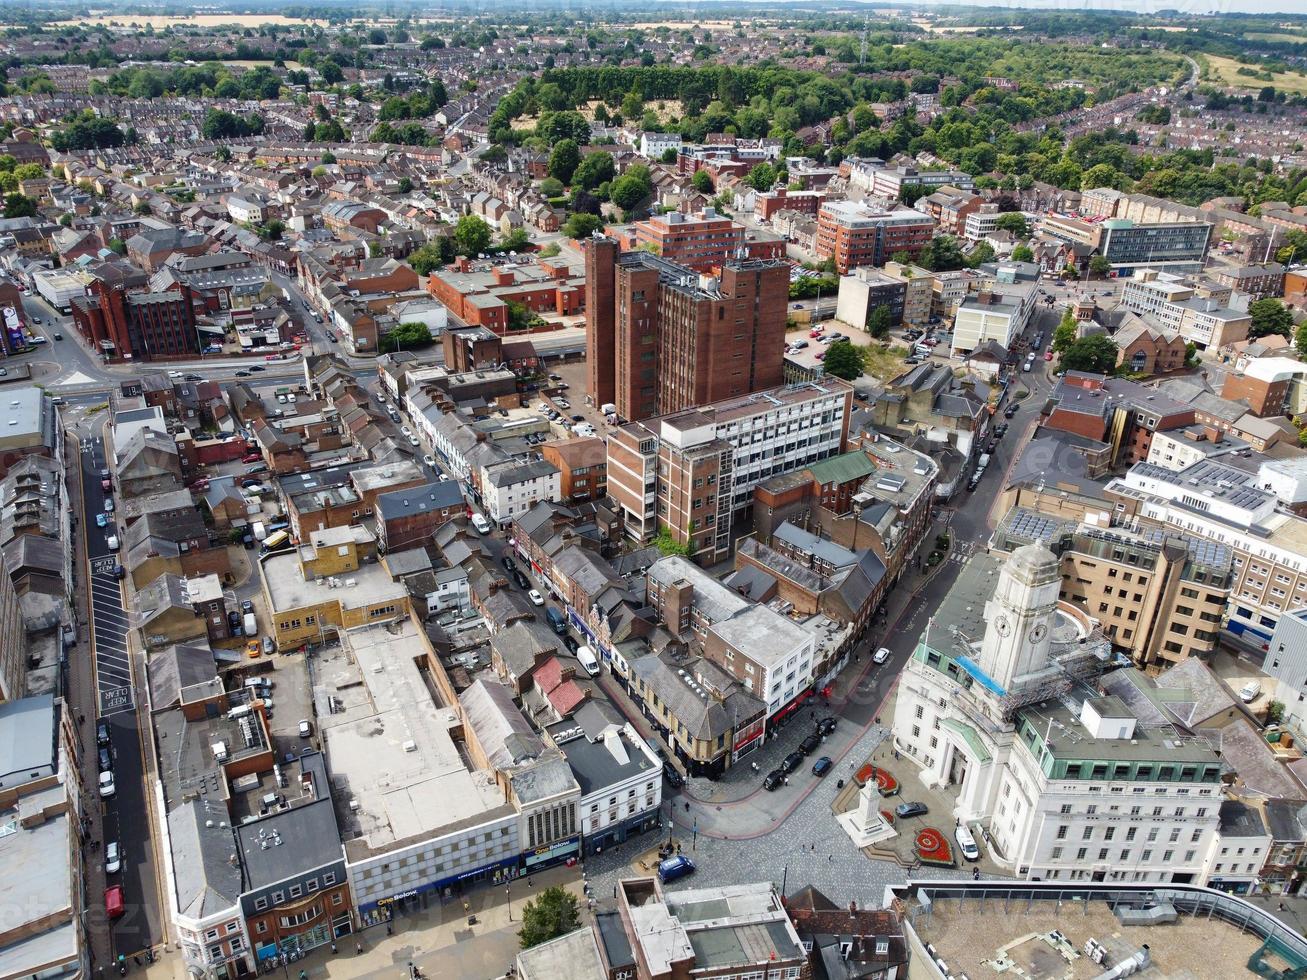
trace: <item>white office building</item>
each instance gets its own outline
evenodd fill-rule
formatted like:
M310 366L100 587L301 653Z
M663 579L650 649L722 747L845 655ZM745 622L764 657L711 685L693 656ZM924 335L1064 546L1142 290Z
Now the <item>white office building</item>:
M954 318L952 349L955 354L969 353L988 341L994 341L1006 348L1010 348L1014 340L1021 335L1028 326L1035 307L1036 292L1033 284L1012 284L1002 290L984 291L961 301Z
M1018 877L1077 881L1198 882L1217 831L1222 761L1204 739L1190 738L1171 724L1150 678L1128 667L1105 674L1111 647L1093 620L1060 598L1060 561L1040 543L1020 547L1004 562L988 553L972 557L938 610L901 677L893 727L895 749L919 766L926 786L957 788L953 818L971 826L995 862Z

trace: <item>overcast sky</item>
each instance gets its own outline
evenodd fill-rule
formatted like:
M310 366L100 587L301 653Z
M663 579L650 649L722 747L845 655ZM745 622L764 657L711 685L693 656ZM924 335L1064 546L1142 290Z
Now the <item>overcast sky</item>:
M1131 11L1145 13L1168 10L1197 14L1222 13L1307 13L1307 0L1003 0L998 4L981 0L940 0L954 5L985 7L991 9L998 7L1020 7L1044 10L1062 10L1069 11L1100 10ZM919 0L927 4L931 0Z

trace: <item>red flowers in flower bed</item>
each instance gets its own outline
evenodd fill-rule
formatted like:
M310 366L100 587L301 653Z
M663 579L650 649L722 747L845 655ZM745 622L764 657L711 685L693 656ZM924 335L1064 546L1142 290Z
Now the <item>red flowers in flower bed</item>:
M925 828L917 833L915 840L915 848L922 863L951 867L955 866L949 842L943 833L933 828Z
M894 814L889 810L881 810L880 813L886 823L892 826L894 824L895 820Z
M881 795L885 797L891 796L899 792L899 785L896 779L886 770L879 768L875 770L875 777L878 789Z

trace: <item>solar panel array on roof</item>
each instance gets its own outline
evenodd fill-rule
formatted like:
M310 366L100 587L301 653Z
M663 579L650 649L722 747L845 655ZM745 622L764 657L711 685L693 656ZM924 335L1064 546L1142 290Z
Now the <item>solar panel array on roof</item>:
M1016 537L1032 541L1051 540L1065 522L1037 512L1022 509L1015 512L1012 520L1009 525L1009 533Z

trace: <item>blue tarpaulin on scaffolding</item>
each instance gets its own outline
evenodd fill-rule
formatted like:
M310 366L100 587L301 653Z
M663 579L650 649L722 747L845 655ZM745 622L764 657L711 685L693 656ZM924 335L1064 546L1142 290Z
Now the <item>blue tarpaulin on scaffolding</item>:
M998 696L1003 696L1007 693L969 658L965 656L955 657L956 662L970 675L987 690Z

